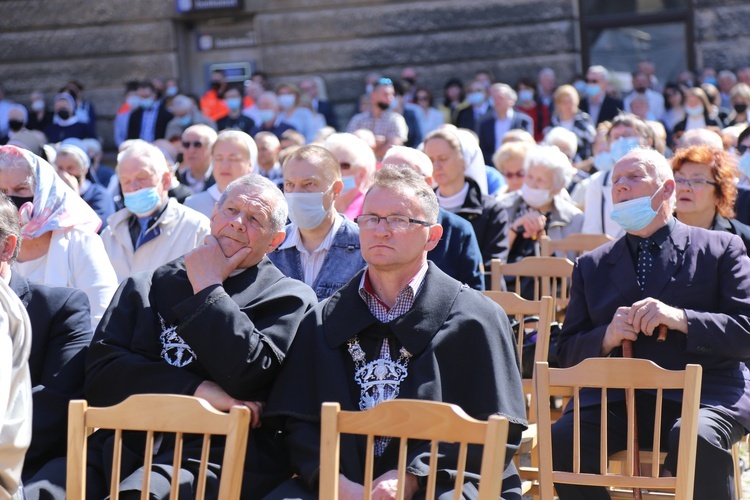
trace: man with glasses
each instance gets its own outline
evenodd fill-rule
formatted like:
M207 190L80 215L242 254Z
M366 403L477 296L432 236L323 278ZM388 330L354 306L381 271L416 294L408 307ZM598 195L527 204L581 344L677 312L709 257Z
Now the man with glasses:
M356 218L363 257L368 266L326 301L321 303L305 317L269 398L264 425L283 426L294 477L283 484L267 498L316 498L320 447L320 403L337 400L348 411L366 410L386 400L405 397L459 404L472 418L485 419L497 413L511 420L502 498L521 498L520 482L512 460L527 422L515 346L509 322L501 308L478 292L452 279L427 260L427 253L436 246L444 231L438 223L438 199L422 175L405 165L384 165L366 196L362 214ZM429 467L439 467L437 491L440 496L454 489L451 474L459 452L455 445L441 445L439 463L429 464L429 444L411 441L407 452L406 499L424 490ZM343 498L362 498L364 454L354 436L342 436L340 492ZM374 499L395 491L398 441L378 437L375 444ZM468 477L461 489L468 499L476 495L476 486ZM469 451L469 471L477 474L475 449Z
M253 173L229 183L211 215L211 232L202 245L151 272L137 274L122 283L98 327L87 356L86 399L94 406L114 405L137 393L164 393L191 395L203 398L219 411L227 411L234 405L247 406L251 411L252 436L249 440L241 499L262 498L265 482L273 478L273 459L265 454L271 451L276 438L270 427L260 425L260 415L272 383L306 311L317 302L314 293L303 283L286 277L265 257L283 241L288 208L282 194L271 181ZM87 491L89 498L104 498L110 484L104 473L111 458L112 431L94 432L88 443L89 469ZM175 442L159 438L151 471L151 492L153 499L169 497ZM143 446L126 438L124 445L121 498L135 498L143 483ZM179 473L179 497L195 498L197 481L195 463L201 455L202 437L184 436L182 446L182 461ZM207 476L207 498L217 498L219 465L211 464ZM58 488L50 498L64 498L64 467L59 468L63 476L49 478L49 488ZM223 449L223 440L211 440L210 457L219 457Z
M211 152L218 133L212 128L204 124L197 124L187 128L182 135L182 144L183 160L177 169L177 176L180 183L190 188L194 194L200 193L215 183L212 173L211 162Z
M403 145L408 139L408 128L404 117L391 109L392 104L395 99L395 89L392 81L388 78L380 78L375 84L370 96L370 110L355 115L348 124L347 132L352 133L359 129L366 129L372 131L376 139L376 146L374 150L377 158L381 160L389 147L393 145Z
M609 76L608 70L602 66L597 65L589 68L587 74L586 96L580 103L580 109L591 116L592 121L597 125L605 121L611 121L624 107L622 101L612 97L608 94Z
M343 189L339 164L331 152L318 145L308 145L296 150L285 162L283 168L283 190L289 209L290 224L285 227L286 237L283 244L275 251L269 254L269 258L285 275L301 281L312 287L321 302L349 281L365 264L360 251L359 232L357 225L338 213L334 204Z
M122 190L125 207L108 218L108 225L101 236L119 282L137 272L152 270L163 264L181 256L202 244L204 239L209 233L209 221L207 217L178 203L176 199L168 197L172 176L161 150L143 140L135 142L118 155L117 172Z

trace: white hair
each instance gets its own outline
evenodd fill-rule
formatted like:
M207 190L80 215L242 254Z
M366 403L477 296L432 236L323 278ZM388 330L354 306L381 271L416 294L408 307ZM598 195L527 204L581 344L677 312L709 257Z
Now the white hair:
M562 150L571 159L575 156L578 146L578 140L576 134L567 129L558 126L550 129L545 136L543 140L543 145L549 145L556 146ZM560 145L564 146L564 150L561 146ZM568 151L572 154L567 154Z
M258 150L256 143L251 136L244 132L239 130L224 130L218 134L216 141L214 141L213 147L214 149L219 142L231 142L243 145L248 153L249 163L252 167L257 162Z
M157 174L161 175L169 171L164 155L157 147L141 139L135 139L128 147L120 152L117 157L117 170L123 161L135 157L140 159L151 167Z
M177 95L172 99L171 104L172 109L177 110L182 110L189 111L193 109L194 105L193 101L189 97L182 95Z
M569 159L558 147L550 145L539 145L531 149L526 155L524 162L524 171L528 172L531 167L543 167L552 173L553 183L553 191L561 190L568 184L576 172Z
M654 149L648 147L640 146L632 150L621 159L618 163L622 161L626 158L636 157L638 164L646 167L662 185L669 180L674 181L674 173L668 160L660 153ZM674 190L669 201L671 209L674 210L676 202L676 190Z
M609 72L604 66L599 65L589 66L587 73L591 73L596 74L603 76L605 81L609 82L610 77Z
M505 97L509 98L515 102L517 102L518 98L516 91L512 87L507 84L503 83L495 83L490 86L490 92L495 92L505 96Z
M288 215L288 206L283 193L272 181L258 174L251 173L242 176L236 179L229 184L220 197L217 203L218 207L222 207L227 198L233 189L240 186L248 188L253 192L257 192L262 193L265 200L269 202L271 206L270 227L271 231L275 232L282 231L286 223Z
M383 157L383 165L401 163L405 164L412 168L425 177L432 177L433 173L433 166L428 156L420 150L404 146L391 146Z
M352 167L366 169L370 175L374 174L376 165L376 158L373 151L364 140L350 133L335 133L328 137L322 146L330 151L335 155L336 150L343 150L350 154L353 158L352 163Z

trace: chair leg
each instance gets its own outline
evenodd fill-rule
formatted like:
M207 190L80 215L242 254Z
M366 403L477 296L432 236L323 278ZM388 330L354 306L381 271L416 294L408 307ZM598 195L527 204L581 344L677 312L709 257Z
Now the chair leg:
M732 447L731 451L734 463L734 471L735 493L735 500L742 500L742 469L740 466L740 460L739 443L735 443Z

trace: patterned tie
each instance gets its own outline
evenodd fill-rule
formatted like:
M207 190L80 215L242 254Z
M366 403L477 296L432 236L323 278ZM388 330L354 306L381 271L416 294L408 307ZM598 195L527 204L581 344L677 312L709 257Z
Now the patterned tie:
M390 441L390 437L379 436L375 438L374 445L374 453L376 457L380 457L382 455ZM391 360L389 341L388 338L384 338L381 348L380 355L381 359ZM389 386L384 386L382 396L383 400L388 400L393 399L393 391Z
M653 266L653 257L651 253L651 249L653 242L649 237L639 242L639 248L637 266L637 277L640 288L642 292L645 291L646 280L648 275L651 271Z

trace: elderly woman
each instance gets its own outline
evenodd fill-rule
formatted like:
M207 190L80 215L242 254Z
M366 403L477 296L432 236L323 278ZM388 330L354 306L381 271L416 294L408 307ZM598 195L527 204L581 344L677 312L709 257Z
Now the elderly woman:
M258 149L254 140L246 133L236 130L225 130L219 134L213 145L211 155L211 161L213 168L213 176L216 182L204 191L190 196L185 200L184 205L204 214L208 217L212 215L215 205L226 188L232 181L244 175L252 172L253 165L258 161Z
M506 181L506 185L501 188L498 197L518 191L523 184L525 174L524 163L526 155L534 146L534 144L519 141L505 143L497 150L493 156L493 163L495 167L504 177Z
M684 90L684 109L686 114L686 118L675 125L672 133L674 142L686 131L700 128L713 127L721 127L721 124L715 117L711 116L711 105L705 92L700 87L690 88Z
M592 147L596 134L596 130L590 116L579 109L579 94L573 86L569 85L561 85L554 93L554 112L550 120L551 127L562 127L576 134L578 141L578 147L576 153L576 161L586 160L593 156Z
M462 217L471 223L478 241L486 272L489 271L491 260L496 258L505 261L508 253L507 236L508 215L494 199L482 194L477 178L486 180L484 169L472 168L473 158L482 158L478 143L472 135L464 131L444 127L429 134L424 142L424 151L433 163L433 177L438 186L436 193L441 207Z
M100 218L102 222L99 232L103 231L107 224L107 218L116 211L115 204L112 196L102 184L92 182L86 177L92 164L88 155L80 146L69 143L64 143L58 148L55 161L55 165L60 175L73 190L78 192L81 197L96 213Z
M353 220L362 213L362 207L364 200L365 194L371 185L376 166L376 160L374 152L366 142L353 134L347 133L338 133L330 135L322 145L330 151L339 163L341 170L343 190L335 202L335 207L338 212L344 214L349 220Z
M709 146L702 145L679 149L671 160L676 186L676 199L675 214L679 221L692 226L724 231L739 235L745 243L746 248L750 248L750 227L734 219L735 215L734 206L737 195L735 180L738 174L734 160L730 154Z
M100 238L96 233L102 221L87 204L61 180L49 163L27 151L11 146L2 146L0 150L0 190L10 198L19 209L23 242L15 270L28 279L52 286L65 286L78 288L86 293L90 302L92 329L96 327L117 288L117 279Z
M520 191L502 199L501 206L507 210L511 222L508 240L510 247L508 262L516 262L527 256L536 255L536 238L545 234L554 239L561 239L571 234L580 233L583 222L583 213L564 198L561 194L567 183L575 172L566 156L555 146L540 145L535 147L526 155L525 162L526 175Z

